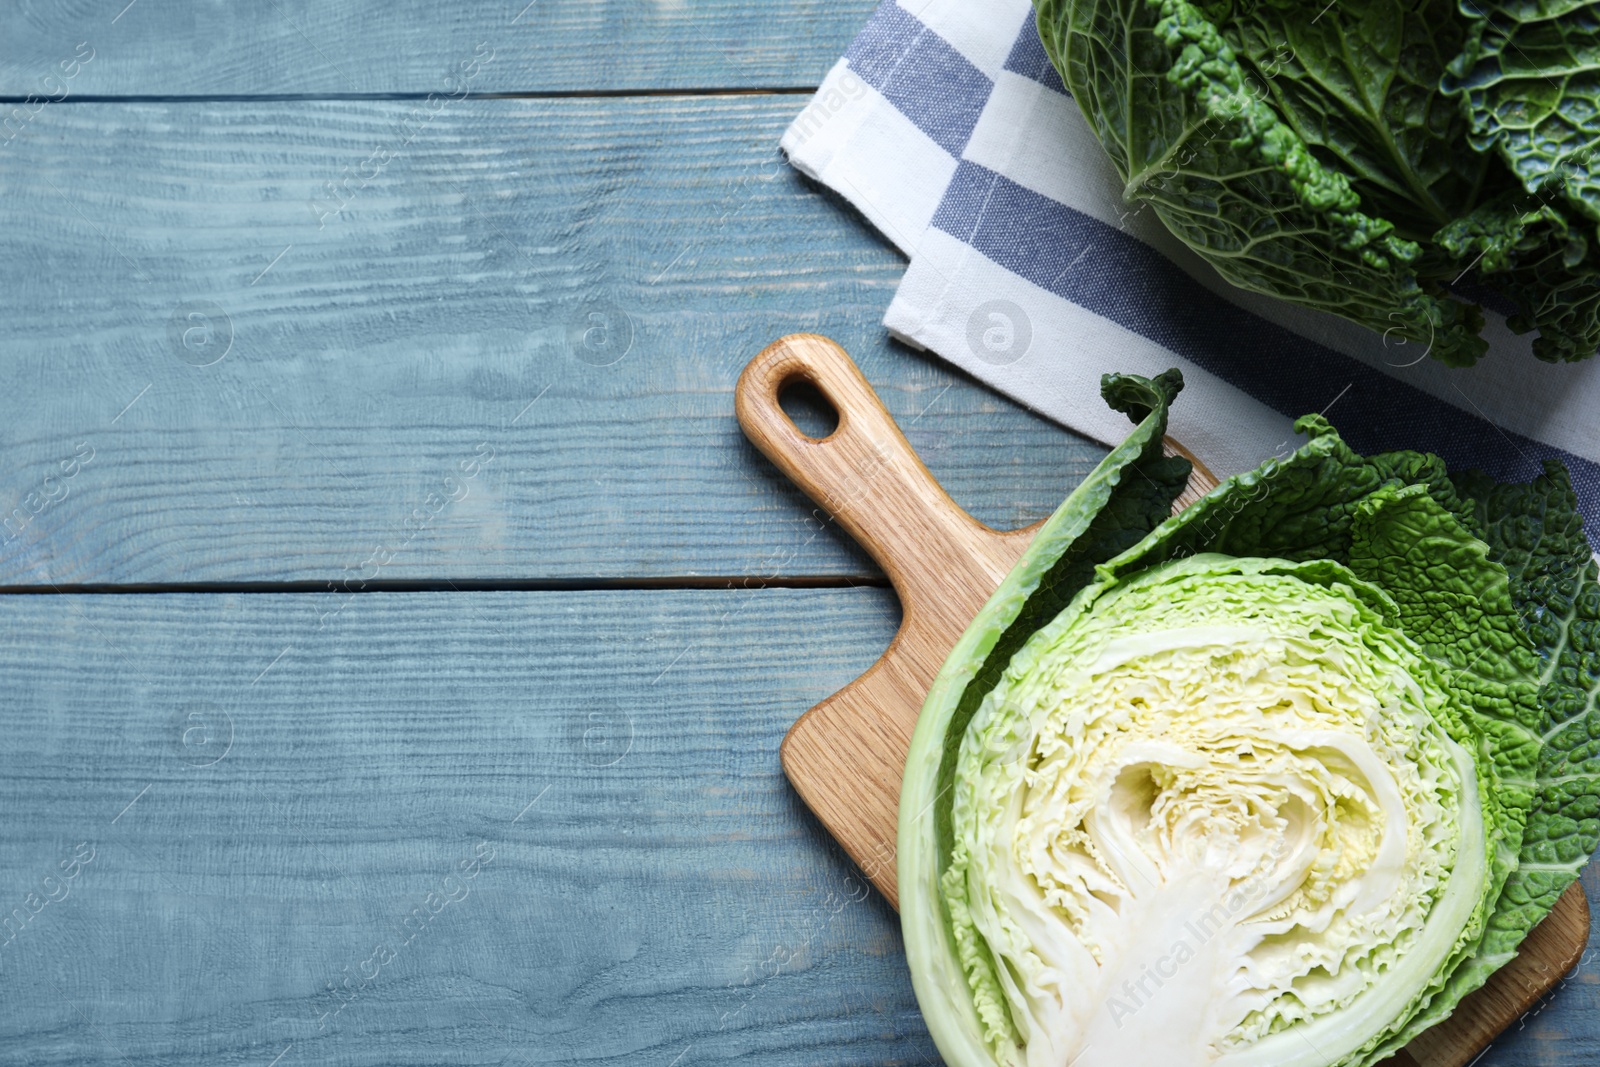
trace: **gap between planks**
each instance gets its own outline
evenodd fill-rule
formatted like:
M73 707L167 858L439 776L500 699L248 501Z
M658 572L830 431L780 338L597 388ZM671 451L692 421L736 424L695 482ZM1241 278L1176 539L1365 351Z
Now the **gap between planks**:
M425 101L437 93L404 92L400 93L238 93L162 95L158 94L84 94L69 96L51 104L173 104L196 103L407 102ZM816 85L736 88L692 87L687 88L512 91L471 93L451 98L457 102L489 100L546 100L656 98L704 98L814 95L820 87ZM38 98L30 96L0 95L0 106L35 103Z
M753 576L678 576L635 578L381 580L347 583L328 581L245 582L75 583L47 585L0 585L0 596L163 594L279 594L294 593L331 594L446 592L712 591L772 589L820 589L889 588L888 580L880 576L817 575L768 578Z

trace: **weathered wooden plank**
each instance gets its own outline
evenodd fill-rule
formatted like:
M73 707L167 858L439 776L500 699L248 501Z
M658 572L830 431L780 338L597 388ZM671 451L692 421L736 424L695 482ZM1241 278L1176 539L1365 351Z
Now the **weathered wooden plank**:
M776 748L795 714L864 668L892 635L897 613L887 590L365 595L348 604L326 594L6 597L7 640L1 642L0 895L0 1062L237 1065L297 1064L594 1063L651 1065L717 1061L807 1065L922 1062L933 1053L912 998L895 917L808 816L781 776Z
M0 225L9 246L0 268L7 389L0 393L0 584L558 578L683 575L871 575L877 572L744 442L735 423L730 390L742 365L773 338L802 329L829 333L849 348L936 475L983 521L1016 527L1046 515L1103 453L929 360L888 343L879 324L904 262L860 222L803 184L774 153L794 100L748 98L461 102L409 128L407 103L61 105L45 109L0 158Z
M861 671L889 639L898 620L886 589L808 591L423 594L50 596L3 598L0 725L0 1063L55 1064L293 1064L594 1063L664 1067L672 1063L920 1064L935 1057L912 998L895 919L810 818L781 776L776 749L793 716ZM1570 982L1491 1054L1493 1064L1582 1065L1600 1056L1600 993L1589 958Z
M153 95L414 93L456 91L450 76L472 69L471 92L514 92L686 88L728 89L815 86L869 17L876 0L697 0L693 4L666 0L506 0L494 3L440 4L417 0L317 3L312 0L273 0L260 4L197 4L174 0L111 0L66 4L49 0L13 0L0 9L0 95ZM80 42L92 49L93 58L77 77L63 80L61 63L77 56ZM459 65L476 55L494 58L479 71Z

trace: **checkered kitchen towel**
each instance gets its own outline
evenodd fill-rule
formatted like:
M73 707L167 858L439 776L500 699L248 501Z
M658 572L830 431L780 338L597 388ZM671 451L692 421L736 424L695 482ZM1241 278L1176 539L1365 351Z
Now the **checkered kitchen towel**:
M1453 467L1478 466L1508 481L1532 478L1542 457L1562 458L1572 471L1592 544L1600 544L1600 358L1576 365L1546 366L1490 311L1490 353L1471 370L1451 370L1404 345L1338 319L1233 288L1166 232L1154 214L1123 203L1120 181L1041 48L1028 0L885 0L781 141L794 167L844 196L911 259L884 322L895 336L942 357L1047 417L1109 444L1126 436L1126 421L1101 403L1097 381L1106 370L1152 374L1177 365L1187 386L1173 414L1172 432L1220 476L1246 470L1294 442L1290 422L1299 414L1324 410L1352 446L1365 453L1406 447L1441 453Z

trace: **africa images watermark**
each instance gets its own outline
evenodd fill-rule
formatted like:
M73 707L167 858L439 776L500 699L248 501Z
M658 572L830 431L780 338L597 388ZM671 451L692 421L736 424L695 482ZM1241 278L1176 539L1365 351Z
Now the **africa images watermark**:
M1107 998L1106 1007L1117 1028L1121 1029L1125 1021L1153 1001L1163 986L1178 977L1183 967L1196 958L1200 949L1245 918L1269 896L1275 885L1264 873L1273 869L1284 852L1284 841L1276 838L1263 858L1266 862L1249 877L1230 889L1211 908L1184 922L1184 935L1176 940L1163 955L1142 966L1138 978L1123 981L1119 996L1114 992Z
M1182 968L1198 956L1198 950L1230 927L1268 893L1265 879L1257 879L1253 884L1235 890L1196 919L1184 922L1185 935L1173 943L1168 952L1143 967L1138 978L1123 981L1120 997L1114 993L1105 1002L1112 1020L1120 1030L1126 1019L1135 1015L1152 1001L1163 986L1178 976Z
M466 900L471 894L471 883L496 857L495 847L486 840L480 840L469 855L460 859L422 899L399 919L391 937L376 943L370 955L357 963L353 975L349 964L344 967L338 980L327 980L312 1009L319 1032L359 999L386 968L394 964L406 948L411 945L446 908Z
M28 92L22 102L0 118L0 147L8 146L49 104L64 101L71 95L69 82L77 77L81 70L95 58L95 50L87 40L77 45L73 55L58 62L55 70L40 77L39 82L40 92Z
M792 125L795 147L802 146L846 108L849 103L860 100L867 95L867 85L853 72L845 70L839 78L819 92Z
M96 453L94 447L86 440L75 445L73 454L59 460L51 472L42 476L35 489L24 494L14 507L0 518L0 528L4 532L3 543L10 545L36 517L67 499L71 491L71 482L83 468L94 460Z
M306 204L318 222L318 230L324 229L328 219L339 217L356 197L381 175L451 103L465 99L470 93L469 85L495 57L495 50L484 41L474 48L472 56L460 61L456 70L446 75L446 93L429 92L421 105L410 109L392 125L393 139L375 147L366 158L353 166L345 165L338 180L327 179L318 194L307 198Z
M60 872L42 875L36 889L27 894L21 905L14 907L0 919L0 932L5 936L0 941L0 949L8 947L49 905L63 901L71 894L71 884L95 858L96 850L92 844L86 841L77 844L69 855L59 861L56 868Z
M481 441L476 444L472 455L461 459L456 466L459 475L452 473L436 478L421 504L413 508L400 525L404 536L376 546L371 554L355 568L345 566L342 580L327 582L327 592L344 594L342 599L322 612L318 620L319 631L348 607L357 595L378 579L383 569L391 564L451 506L466 500L470 493L470 484L496 458L496 451L488 441Z
M1167 559L1180 559L1205 551L1212 551L1231 527L1233 521L1251 505L1266 498L1273 491L1274 483L1269 477L1262 476L1253 481L1230 479L1212 491L1210 505L1204 509L1180 512L1176 520L1183 529L1182 540L1170 550ZM1281 464L1293 456L1294 450L1285 441L1272 456L1271 461Z

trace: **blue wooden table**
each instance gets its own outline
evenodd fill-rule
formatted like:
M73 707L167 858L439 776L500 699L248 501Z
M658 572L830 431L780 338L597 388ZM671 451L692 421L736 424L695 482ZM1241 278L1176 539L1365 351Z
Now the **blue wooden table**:
M795 716L867 667L893 634L898 609L879 572L743 441L730 392L744 361L780 334L813 329L845 343L952 495L988 523L1017 526L1045 516L1103 452L886 339L878 322L905 264L857 219L791 173L775 152L779 134L870 12L873 0L570 0L203 3L193 0L13 0L0 11L0 359L0 613L0 1064L396 1064L887 1064L937 1061L911 994L895 917L812 820L780 775L776 746ZM1600 989L1588 958L1564 989L1482 1062L1580 1064L1600 1056Z

